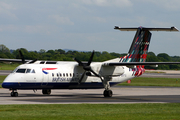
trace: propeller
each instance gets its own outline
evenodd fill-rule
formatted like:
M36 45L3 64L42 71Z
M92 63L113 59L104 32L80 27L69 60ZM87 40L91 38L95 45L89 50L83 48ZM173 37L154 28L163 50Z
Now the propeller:
M96 76L99 77L103 82L103 80L99 74L98 74L94 71L92 69L90 65L92 61L94 54L95 50L94 52L94 49L88 61L88 63L84 63L82 62L76 58L74 58L75 61L79 63L80 66L83 66L84 71L85 70L80 79L78 82L80 84L81 83L83 79L85 74L86 74L86 71L90 71L91 72Z
M26 64L25 58L24 60L24 56L21 51L20 49L19 52L23 65L25 62ZM29 64L33 63L37 61L37 59L32 60L27 62Z
M23 55L20 49L19 52L23 65L25 62L25 60Z

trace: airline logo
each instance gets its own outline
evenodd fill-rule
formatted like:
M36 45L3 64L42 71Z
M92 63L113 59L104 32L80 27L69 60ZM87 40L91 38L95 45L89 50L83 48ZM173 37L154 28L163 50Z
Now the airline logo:
M47 71L52 70L56 70L58 68L42 68L42 72L45 74L49 74L48 73Z

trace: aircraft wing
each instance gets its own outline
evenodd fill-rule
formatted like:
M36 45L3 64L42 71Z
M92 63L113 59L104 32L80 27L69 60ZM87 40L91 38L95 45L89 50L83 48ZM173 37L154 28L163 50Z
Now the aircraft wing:
M0 58L0 62L11 62L22 63L22 59L10 59ZM25 62L32 61L30 60L25 60Z
M139 65L161 65L174 64L180 64L180 62L113 62L109 63L105 63L102 65L107 66L126 66Z

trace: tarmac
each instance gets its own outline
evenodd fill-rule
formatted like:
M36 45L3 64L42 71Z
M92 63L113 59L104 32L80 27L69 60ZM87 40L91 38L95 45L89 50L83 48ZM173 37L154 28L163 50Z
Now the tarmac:
M113 93L113 97L109 98L104 98L103 93L104 89L100 89L82 90L52 90L52 91L51 95L43 95L41 90L37 90L34 94L33 90L18 90L19 96L17 97L11 97L10 95L10 91L6 89L0 89L0 104L6 105L9 104L80 104L84 103L91 104L121 104L142 103L180 103L180 88L176 87L143 87L119 86L115 86L117 87L112 87Z
M178 87L151 87L131 86L114 86L116 87L111 87L111 88L113 92L113 96L110 98L104 98L103 93L104 89L100 89L80 90L76 89L72 90L64 89L66 90L52 90L51 95L44 95L42 94L42 90L38 90L34 92L33 90L18 90L19 96L17 97L11 97L9 93L12 92L7 89L0 89L0 104L4 105L11 104L80 104L84 103L91 104L121 104L142 103L180 103L180 88ZM180 71L176 72L169 71L165 73L146 73L141 76L143 77L171 77L180 78ZM4 74L9 74L9 71L0 71L0 75Z

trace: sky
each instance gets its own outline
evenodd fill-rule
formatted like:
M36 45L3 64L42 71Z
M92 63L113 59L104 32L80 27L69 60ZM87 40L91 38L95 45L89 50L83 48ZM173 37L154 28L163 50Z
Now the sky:
M134 37L135 33L134 31L130 32L124 31L114 30L114 26L125 27L137 27L141 26L146 27L169 27L174 26L180 29L180 0L0 0L0 43L11 49L25 48L28 50L34 50L38 51L41 49L49 50L62 49L70 49L84 51L103 51L120 53L127 53ZM153 30L149 50L155 53L156 55L160 53L166 53L172 56L180 56L180 32L154 32Z

